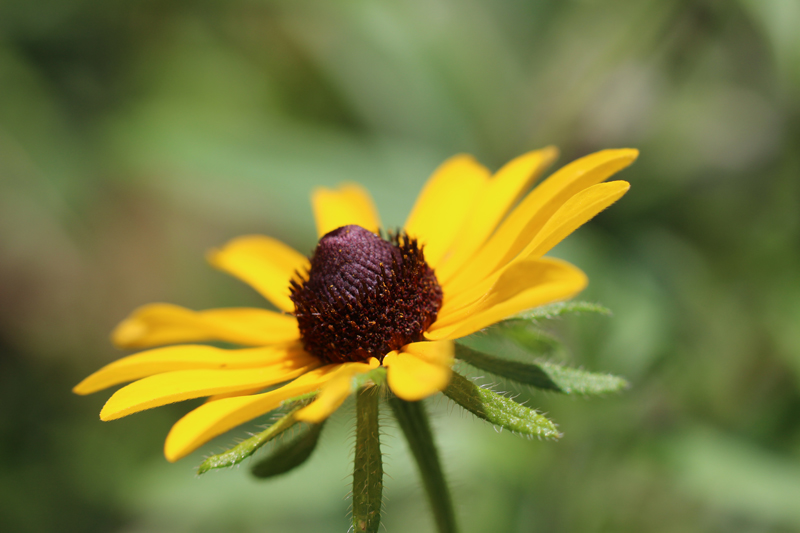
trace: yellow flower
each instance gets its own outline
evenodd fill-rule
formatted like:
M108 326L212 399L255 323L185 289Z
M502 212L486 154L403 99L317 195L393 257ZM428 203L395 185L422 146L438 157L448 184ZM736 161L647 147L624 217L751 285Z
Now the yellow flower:
M279 309L229 308L195 311L169 304L150 304L136 310L111 335L118 348L137 349L174 345L140 352L107 365L78 384L73 391L84 395L118 384L134 381L113 394L101 411L101 420L113 420L142 410L192 398L208 397L208 401L176 422L165 441L165 455L169 461L179 460L212 438L280 406L285 400L319 390L315 400L295 414L297 419L317 424L334 412L352 391L354 377L381 366L386 367L388 387L402 400L417 401L445 389L452 374L453 342L526 309L572 297L587 285L587 277L565 261L543 257L553 246L624 194L630 186L626 181L601 182L633 162L639 153L631 149L600 151L566 165L522 197L558 154L553 147L524 154L503 166L494 176L470 156L459 154L438 167L421 193L401 233L380 238L380 221L369 194L356 184L346 184L336 190L320 189L313 192L312 201L320 243L311 259L267 236L240 236L209 255L211 264L249 284ZM249 347L230 350L186 342L223 341Z

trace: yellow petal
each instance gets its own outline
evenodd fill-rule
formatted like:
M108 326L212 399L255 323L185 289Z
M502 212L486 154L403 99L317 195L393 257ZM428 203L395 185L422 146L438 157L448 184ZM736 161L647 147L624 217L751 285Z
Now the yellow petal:
M106 403L99 416L103 420L113 420L143 410L189 399L273 385L292 379L305 373L319 365L318 360L310 355L304 355L280 363L262 367L234 370L186 370L163 373L144 378L118 390Z
M170 462L174 462L190 453L209 440L239 425L249 421L280 406L283 401L318 389L328 380L335 376L337 371L343 365L328 365L309 372L278 389L257 395L228 398L204 404L190 412L178 421L172 428L165 442L165 456Z
M588 187L599 183L631 164L639 154L634 148L602 151L581 158L560 169L539 185L513 210L486 244L447 286L450 291L458 292L485 278L515 258L536 236L542 228L558 209L571 198Z
M258 386L254 388L243 390L224 393L213 395L206 398L205 402L210 402L217 401L222 399L243 396L251 395L262 391L265 387Z
M443 306L439 313L439 319L445 321L452 320L447 316L454 310L459 309L483 297L497 281L504 271L517 261L538 259L564 238L622 196L631 186L622 180L594 185L571 197L550 219L534 238L513 261L483 280L474 282L469 287L457 292L450 288L446 289Z
M524 257L531 258L541 257L567 236L623 196L630 188L630 183L623 181L615 181L595 185L575 195L567 202L550 218L542 229L520 254Z
M444 389L450 381L454 349L452 342L448 341L423 342L406 345L399 351L393 351L386 355L382 364L387 367L387 379L390 389L400 398L407 401L418 401Z
M515 262L505 269L490 291L482 297L432 325L425 337L432 340L455 339L468 335L521 311L553 302L570 298L587 286L588 280L584 273L569 263L555 259L545 258L536 260L524 260Z
M329 232L342 226L354 224L373 232L377 233L380 226L379 216L369 193L359 185L352 183L345 183L335 190L323 188L315 189L312 193L312 206L315 218L318 234L320 238Z
M439 282L444 285L467 262L494 231L498 224L531 184L552 162L557 156L557 148L548 147L541 150L533 151L518 157L503 166L492 179L488 180L477 196L464 225L460 229L451 248L443 259L436 272Z
M299 339L299 331L294 317L262 309L252 308L225 308L200 311L193 311L176 305L156 303L140 307L118 325L112 333L112 340L117 347L128 349L145 348L168 344L215 340L230 342L243 345L264 345L288 342Z
M294 305L289 296L290 281L298 270L301 274L309 268L308 258L277 240L264 236L253 235L235 238L219 250L212 250L207 257L213 266L234 276L247 283L282 310L288 312L294 312Z
M295 419L311 423L320 423L336 411L353 391L353 378L357 375L366 373L380 365L377 359L371 358L370 363L344 363L342 369L338 371L336 376L323 385L318 396L312 403L295 413Z
M241 369L272 365L284 361L297 359L303 350L298 346L267 347L235 350L228 350L202 345L180 345L150 350L122 358L107 365L86 378L73 389L76 394L86 395L122 383L132 381L156 374L181 370L200 369Z
M405 231L424 245L425 261L434 269L452 243L459 229L463 224L475 201L478 193L488 181L491 172L469 155L458 155L447 160L436 170L426 184L419 196L404 226Z
M571 279L577 284L583 283L581 288L585 287L586 277L580 270L566 262L549 258L530 259L516 260L488 280L477 286L475 291L467 294L471 299L457 302L457 304L444 304L437 317L437 321L430 327L428 331L435 331L455 325L474 316L495 303L499 297L512 296L515 290L520 291L531 288L536 288L550 281L557 281L564 277ZM519 279L521 283L518 288L514 289L514 283ZM486 283L492 281L491 286L483 287ZM570 272L574 273L576 277L570 277ZM534 307L542 303L527 307Z

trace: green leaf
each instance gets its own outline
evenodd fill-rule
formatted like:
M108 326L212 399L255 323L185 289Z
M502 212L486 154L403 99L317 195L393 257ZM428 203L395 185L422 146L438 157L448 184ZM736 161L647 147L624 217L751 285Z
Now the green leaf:
M548 332L539 327L539 323L546 320L553 319L565 314L583 312L610 315L611 311L605 307L598 304L587 302L560 302L531 309L517 314L497 323L489 328L479 336L471 336L460 342L468 346L491 352L504 352L509 348L508 343L510 342L530 353L540 356L549 356L560 355L565 351L561 341Z
M574 313L594 313L606 316L612 316L611 310L599 304L595 303L578 301L579 302L559 302L538 307L521 312L506 319L511 321L520 320L546 320L555 318L565 314Z
M507 379L542 389L551 390L567 394L580 394L585 395L617 392L628 387L628 382L622 378L607 374L598 374L568 367L555 363L543 361L531 364L508 360L483 353L462 345L456 344L456 357L475 367Z
M374 533L379 530L381 515L383 476L378 420L378 402L379 396L377 387L366 387L358 390L356 400L357 419L353 485L353 531Z
M252 472L256 477L264 479L276 476L287 472L304 463L312 454L318 442L324 422L320 424L309 424L306 430L283 443L268 456L260 461L252 468Z
M266 430L243 441L232 448L220 454L214 455L204 460L198 468L197 474L200 475L212 469L228 467L238 464L251 455L264 445L298 422L293 417L296 409L290 413L282 417Z
M439 533L457 533L455 516L449 489L445 479L423 401L408 402L391 395L388 402L407 440L410 449L417 463L432 509Z
M210 470L234 466L253 454L264 445L297 423L293 415L297 410L305 405L318 394L316 390L283 401L283 406L293 406L292 411L277 421L264 431L245 440L223 453L214 455L204 460L198 468L197 474L201 475Z
M618 392L629 387L629 383L623 378L609 374L592 373L581 369L577 369L550 362L543 361L538 364L558 388L559 392L570 394L581 394L585 395Z
M521 320L509 320L498 323L496 327L490 328L489 333L491 335L505 338L512 341L530 353L534 353L538 355L551 355L564 350L562 343L559 339L537 327L529 321Z
M484 388L480 387L468 379L454 372L448 387L442 392L454 401L477 416L503 428L525 435L549 438L560 438L561 436L554 423L541 414L506 397Z

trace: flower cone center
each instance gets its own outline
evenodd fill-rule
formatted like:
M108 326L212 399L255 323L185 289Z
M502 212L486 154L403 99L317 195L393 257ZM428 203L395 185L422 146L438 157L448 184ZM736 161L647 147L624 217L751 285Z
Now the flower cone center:
M291 296L305 349L329 364L351 361L365 361L372 357L382 360L387 353L408 343L422 340L424 332L435 320L442 303L442 291L433 271L425 262L423 252L415 240L403 234L395 235L386 240L359 226L350 225L336 229L321 238L311 258L311 266L304 280L292 282Z

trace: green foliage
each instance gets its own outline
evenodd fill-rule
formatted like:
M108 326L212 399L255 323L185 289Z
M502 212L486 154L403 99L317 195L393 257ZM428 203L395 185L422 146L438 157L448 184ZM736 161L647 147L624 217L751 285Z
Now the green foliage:
M480 387L468 379L454 372L450 382L443 392L454 401L477 416L486 420L497 426L525 435L556 439L561 437L554 423L541 414L506 397L484 388Z
M439 533L456 533L457 529L451 495L444 476L437 449L434 442L424 402L408 402L391 395L388 401L397 421L405 436L418 467L432 510Z
M323 424L309 424L305 430L284 442L266 457L258 462L251 470L253 475L262 479L270 478L288 472L304 463L310 457L317 445Z
M629 387L629 383L623 378L609 374L595 373L569 367L552 362L539 362L537 364L554 384L559 392L570 394L588 395L618 392Z
M282 417L264 431L245 440L223 453L214 455L204 460L198 468L197 474L200 475L212 469L216 469L228 467L238 464L251 455L264 445L278 436L288 429L295 425L297 422L294 418L295 409L290 413Z
M566 314L579 313L593 313L608 316L612 315L611 310L599 304L595 303L579 301L571 301L569 302L559 302L541 306L521 312L508 318L505 322L509 321L530 320L536 321L553 319Z
M604 306L595 303L579 302L561 302L542 306L521 312L498 323L488 328L481 336L480 343L483 350L495 353L503 353L507 348L509 340L527 352L541 356L552 356L560 354L565 350L561 341L553 335L541 327L543 322L569 314L586 313L591 313L609 316L612 312Z
M508 320L500 323L493 327L489 328L489 336L499 337L510 340L526 350L525 351L539 355L553 355L562 352L564 349L563 345L559 339L537 326L536 322L521 320Z
M297 423L294 417L294 413L309 402L318 393L314 391L284 401L284 406L292 406L291 411L262 432L243 441L225 452L208 457L198 468L197 475L202 474L210 470L234 466L253 454L264 445Z
M611 311L599 303L580 302L560 302L531 309L513 316L490 328L481 343L483 350L477 350L460 342L456 346L456 357L475 367L507 379L542 389L555 391L567 394L578 394L587 395L617 392L628 387L627 381L614 375L593 373L580 369L571 368L555 362L541 360L531 363L510 360L485 353L501 353L505 352L504 340L511 340L527 352L542 357L564 350L558 339L538 327L538 323L572 313L592 313L609 316Z
M587 395L617 392L628 387L628 383L622 378L607 374L592 373L584 370L572 368L553 362L542 361L534 363L524 363L505 359L486 354L463 345L456 344L456 357L475 367L507 379L542 389L551 390L567 394L578 394Z
M358 390L356 402L357 419L356 424L356 444L354 462L353 491L353 531L375 533L380 529L383 481L382 455L380 445L380 434L378 422L379 406L379 396L377 387L365 387Z

